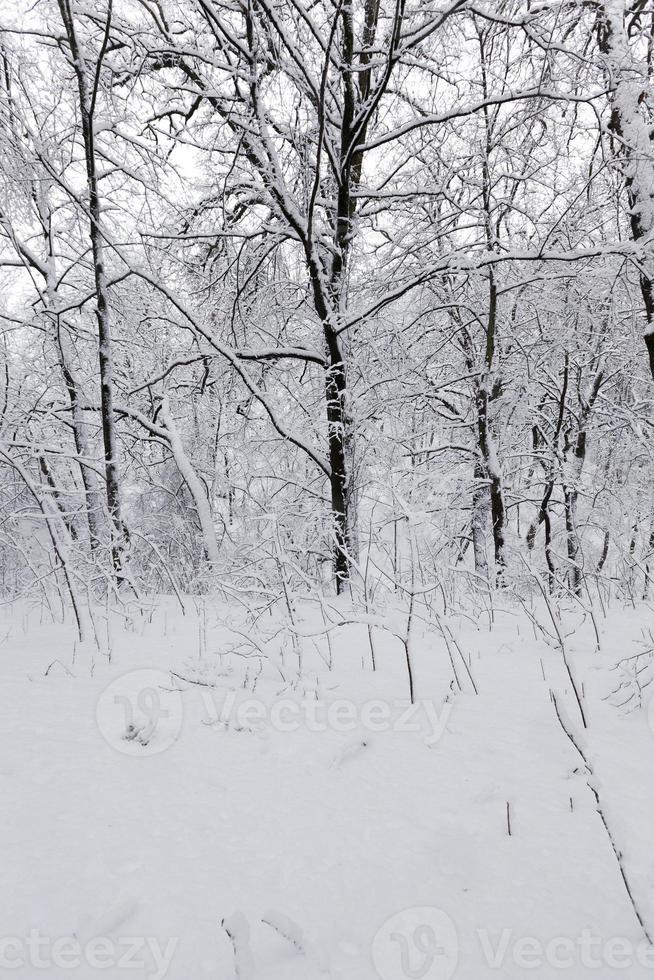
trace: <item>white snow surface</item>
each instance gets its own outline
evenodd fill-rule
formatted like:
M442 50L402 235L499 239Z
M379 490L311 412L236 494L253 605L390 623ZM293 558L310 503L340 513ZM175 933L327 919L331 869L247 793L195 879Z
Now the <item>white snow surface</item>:
M173 980L366 980L421 976L438 980L481 980L492 977L654 977L654 967L633 962L627 969L585 965L575 953L573 967L545 963L531 970L514 961L515 944L522 939L578 941L586 929L605 943L620 939L635 946L644 939L578 756L557 720L549 693L554 688L592 763L596 787L644 921L654 930L654 740L646 708L626 714L605 700L617 678L610 666L641 649L639 642L652 610L614 607L598 619L600 651L590 619L577 609L564 611L568 654L584 699L589 729L583 734L560 651L545 643L518 606L496 611L495 620L449 616L480 693L451 693L449 661L444 642L434 635L414 637L416 698L432 700L439 714L450 697L443 734L431 744L423 731L373 731L362 724L350 731L277 731L269 716L246 725L225 724L208 712L208 696L258 697L269 709L281 698L406 699L405 654L395 637L378 632L376 673L369 668L366 628L350 626L333 635L334 666L306 657L303 683L289 692L272 666L264 665L253 692L243 689L245 662L225 655L219 603L198 617L192 604L184 618L163 598L154 615L125 630L114 622L111 660L90 646L80 649L68 627L40 622L39 611L5 610L0 628L0 800L1 936L21 940L33 930L48 938L140 937L175 946L164 976ZM183 721L177 738L162 752L128 739L105 740L96 719L96 704L109 684L134 670L162 670L171 680L165 699L181 699ZM416 949L409 972L397 963L398 949L375 938L399 913L417 908L444 913L456 931L456 966L444 959L424 972ZM159 975L151 958L131 971L114 963L104 968L11 966L0 975L34 979L153 977ZM489 964L482 936L495 947L508 934L506 958L500 967ZM199 644L199 627L206 617L206 634Z

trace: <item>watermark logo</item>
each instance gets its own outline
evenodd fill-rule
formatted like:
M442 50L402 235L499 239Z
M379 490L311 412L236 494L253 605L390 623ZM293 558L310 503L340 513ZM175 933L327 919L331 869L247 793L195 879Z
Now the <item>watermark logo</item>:
M234 730L260 731L267 728L284 733L294 733L302 729L314 733L334 732L344 734L359 732L371 734L385 732L422 734L426 746L433 746L442 736L452 710L452 703L444 703L439 710L433 702L426 700L411 702L399 699L387 701L376 699L360 703L344 698L331 700L316 698L295 699L283 698L268 702L258 698L242 697L235 691L230 692L221 700L212 692L203 691L201 695L204 708L204 723Z
M0 937L0 972L9 971L29 967L34 970L78 970L81 966L102 972L112 968L128 970L139 970L139 976L152 980L165 980L178 944L178 938L172 938L163 943L153 937L94 937L83 943L74 936L53 938L42 935L38 929L32 929L26 937Z
M606 971L625 970L637 966L647 969L654 969L654 948L644 939L637 943L622 937L599 937L586 927L576 937L566 936L557 936L544 941L536 937L522 936L516 937L511 929L504 929L498 935L486 929L477 930L477 936L485 962L490 968L505 971L507 964L522 971L542 970L546 967L562 971L597 970L605 975Z
M454 975L458 960L458 938L454 922L444 911L431 907L417 907L404 910L386 921L377 933L372 943L372 961L381 980L449 980Z
M100 696L96 709L96 717L98 728L108 744L123 754L134 756L150 756L165 751L176 741L182 728L183 708L181 692L172 688L169 673L154 669L143 669L130 672L112 682Z
M545 970L568 971L572 977L581 971L597 971L600 977L636 968L654 971L654 947L644 938L636 942L629 938L599 936L586 927L575 936L555 936L548 939L517 934L508 927L500 931L481 928L462 940L472 953L475 947L479 958L486 967L502 976L536 972ZM451 918L439 908L417 907L404 910L386 921L376 934L371 947L372 961L381 980L450 980L456 971L459 948L457 931Z
M264 699L249 696L242 690L234 690L221 694L216 690L193 688L187 695L201 699L202 707L201 719L204 724L224 731L251 732L272 731L289 734L304 730L312 733L369 734L386 732L419 734L427 747L435 745L443 735L452 710L452 703L446 702L439 706L431 700L368 700L363 703L344 698L322 699L317 697ZM98 728L109 745L124 754L134 756L155 755L168 749L180 735L183 719L182 691L174 686L168 673L157 669L143 669L130 672L112 682L99 697L96 710Z

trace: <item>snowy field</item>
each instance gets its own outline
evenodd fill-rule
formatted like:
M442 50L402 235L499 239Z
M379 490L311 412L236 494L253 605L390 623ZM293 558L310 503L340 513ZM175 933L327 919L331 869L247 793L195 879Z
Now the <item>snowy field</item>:
M545 607L525 610L506 602L492 616L451 616L443 623L457 642L450 657L442 636L415 631L412 642L415 705L409 708L404 647L389 633L375 628L376 672L371 671L366 626L352 624L331 633L332 666L306 645L302 682L296 683L296 665L231 655L219 608L206 601L186 601L186 616L167 599L127 626L113 621L104 652L80 646L65 627L40 621L40 610L6 609L2 620L0 741L3 976L56 978L137 977L176 980L373 980L583 976L639 978L654 975L654 961L637 916L654 929L654 860L652 850L654 737L645 702L630 712L617 706L625 691L632 708L640 698L620 660L642 652L640 682L647 683L649 608L612 607L593 621L578 608L566 608L558 621L570 674ZM583 728L575 687L588 725Z

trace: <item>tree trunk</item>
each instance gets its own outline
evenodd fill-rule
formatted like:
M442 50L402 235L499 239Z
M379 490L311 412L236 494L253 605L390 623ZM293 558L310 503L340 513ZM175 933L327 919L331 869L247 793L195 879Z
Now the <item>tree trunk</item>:
M71 410L73 435L77 454L80 458L80 472L85 495L85 508L89 531L89 541L92 554L96 551L101 542L102 532L101 506L99 478L93 468L82 460L92 458L91 449L87 435L86 426L78 385L69 362L61 334L61 326L57 321L56 330L56 343L62 376L68 393Z
M216 565L219 560L220 551L216 535L209 499L203 484L185 453L180 435L174 422L170 409L168 397L164 396L161 402L161 418L166 428L169 444L178 469L194 501L198 518L202 532L205 552L210 565Z
M351 546L350 521L350 494L347 445L349 434L349 422L346 408L347 386L346 370L337 338L329 328L326 333L329 361L325 382L330 472L331 509L333 515L335 539L334 565L337 593L342 591L349 577Z
M474 482L472 497L472 512L471 531L476 572L488 581L489 574L487 550L487 531L488 491L483 463L478 459L474 466L473 478Z
M563 486L565 514L567 549L567 554L570 565L568 577L571 590L577 595L581 595L581 584L580 549L576 515L580 480L586 456L587 436L585 428L581 428L577 434L573 449L571 462L568 468L568 473ZM593 405L602 375L599 373L593 388L594 394L582 409L580 423L584 426L586 417Z
M579 563L579 542L576 524L576 508L578 496L576 490L564 485L564 500L566 533L567 555L569 564L568 579L569 588L576 595L581 595L581 569Z
M113 406L113 364L110 308L104 261L104 242L101 223L102 217L96 159L94 128L94 112L101 64L106 46L111 16L111 0L109 0L105 41L97 63L93 88L89 86L86 63L78 41L71 0L57 0L71 52L73 66L78 85L88 189L90 228L96 298L96 314L98 325L101 406L102 427L105 461L106 497L112 528L112 559L117 579L121 580L123 576L124 554L127 538L121 514L120 483L116 430Z
M482 383L478 388L476 394L478 434L479 446L489 484L489 488L495 565L497 575L499 580L506 565L505 552L505 530L506 516L502 485L502 478L493 434L490 428L488 416L489 397L486 385L488 379L482 379Z
M647 62L634 56L630 48L626 22L626 0L604 0L604 14L598 30L599 47L607 62L607 70L612 87L612 111L609 128L619 139L622 167L629 206L631 230L634 241L649 239L654 231L654 134L642 104L650 87ZM647 324L644 334L651 374L654 379L654 281L651 271L647 271L643 265L640 272L640 282Z

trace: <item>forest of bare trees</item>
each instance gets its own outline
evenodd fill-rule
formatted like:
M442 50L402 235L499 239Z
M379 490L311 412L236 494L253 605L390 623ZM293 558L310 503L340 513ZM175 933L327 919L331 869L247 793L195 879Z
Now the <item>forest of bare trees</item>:
M0 976L49 980L469 980L585 978L651 980L654 957L654 0L0 0L0 869Z
M648 0L364 0L101 0L42 0L29 6L4 0L0 22L0 374L0 551L3 597L39 596L52 610L71 610L84 636L94 603L158 593L223 593L229 598L346 592L366 611L386 594L414 597L417 580L484 590L519 589L534 575L554 594L646 596L654 552L653 463L654 289L653 10Z

